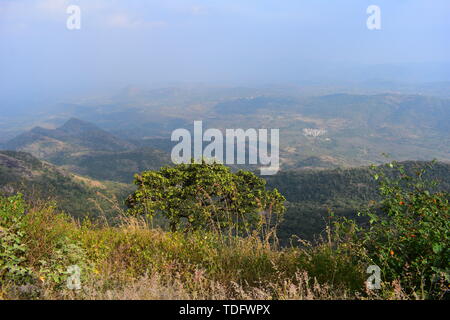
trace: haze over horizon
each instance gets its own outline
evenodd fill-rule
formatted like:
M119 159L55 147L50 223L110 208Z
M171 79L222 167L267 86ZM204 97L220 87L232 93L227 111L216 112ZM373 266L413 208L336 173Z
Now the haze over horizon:
M373 80L419 82L450 81L450 42L448 36L450 29L450 2L444 0L430 1L409 0L400 2L383 0L333 2L325 1L276 1L270 0L229 1L219 0L171 1L41 0L19 1L0 0L0 94L2 102L13 102L19 99L40 99L69 97L75 94L118 89L129 85L146 86L157 83L184 82L227 83L242 85L254 85L282 83L366 81ZM66 28L67 8L71 3L81 7L81 29L71 31ZM374 3L381 8L381 30L368 30L366 8Z

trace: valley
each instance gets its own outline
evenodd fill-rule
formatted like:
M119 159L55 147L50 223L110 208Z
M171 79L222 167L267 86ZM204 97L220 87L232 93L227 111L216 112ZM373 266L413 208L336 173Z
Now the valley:
M67 193L61 207L74 216L89 214L96 216L103 211L111 212L123 210L126 197L135 188L132 184L134 175L147 170L158 170L161 166L172 165L169 154L177 142L170 141L171 129L184 128L193 133L192 124L197 119L203 119L203 127L224 130L228 128L280 128L280 157L281 171L273 177L265 177L270 188L277 188L287 199L287 212L279 233L283 243L287 244L292 236L313 240L323 233L331 210L338 216L356 217L357 212L376 199L378 191L369 166L378 165L394 160L402 161L409 168L427 166L427 161L438 159L431 175L440 179L444 190L450 190L450 148L450 99L404 94L338 94L315 96L265 94L255 89L168 88L146 91L129 89L107 102L87 105L71 104L40 118L39 125L2 143L3 154L1 187L3 191L41 189L38 198L50 196L61 198L63 188ZM41 168L48 168L38 177L30 173L31 163L38 163ZM85 203L99 200L105 208L96 208L87 213ZM258 172L255 165L232 165L233 170L244 169ZM114 205L99 198L115 196ZM11 161L18 164L14 170L7 166ZM80 204L71 208L69 201ZM58 187L60 179L65 188ZM20 189L17 181L23 181Z
M87 151L108 152L126 152L139 146L162 150L169 153L176 143L170 141L172 131L180 128L192 131L194 121L202 119L204 129L215 128L223 131L227 128L275 128L280 130L281 169L354 167L386 162L385 154L396 161L436 159L447 162L450 158L450 136L449 132L450 102L449 98L402 93L383 93L367 94L345 93L321 95L303 94L301 90L287 90L240 88L194 86L146 90L129 88L114 96L54 106L41 113L33 123L54 130L59 127L57 132L50 133L42 128L21 129L27 134L3 142L2 149L21 149L42 158L59 160L66 153L77 157ZM63 125L70 117L92 123L116 137L104 142L101 132L93 130L85 137L69 137L65 135ZM33 143L27 143L27 139L42 137ZM323 133L319 135L309 134L315 130ZM85 139L80 145L76 140ZM20 130L20 126L16 125L14 130Z

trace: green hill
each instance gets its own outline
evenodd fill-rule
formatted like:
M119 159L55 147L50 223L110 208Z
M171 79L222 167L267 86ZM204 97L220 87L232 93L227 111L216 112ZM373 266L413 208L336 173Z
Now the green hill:
M113 153L133 151L130 157L136 157L135 151L143 147L149 147L169 153L174 144L170 140L171 132L177 128L185 128L191 131L194 120L204 120L204 128L226 129L231 128L276 128L280 130L280 153L282 169L356 167L385 162L382 152L399 161L414 160L450 160L450 129L449 125L450 111L450 99L416 94L388 93L368 94L363 91L359 94L344 93L323 95L306 94L296 90L224 90L205 89L200 91L169 88L149 91L128 90L120 96L112 97L108 103L100 102L87 105L58 105L47 114L41 114L40 124L53 125L69 116L88 120L100 125L111 133L102 130L91 124L74 120L59 128L52 130L37 128L6 143L3 149L30 152L39 158L63 165L63 160L88 153L96 157L95 153L111 153L113 159L118 156ZM16 132L21 128L8 123L8 132ZM137 167L146 168L147 164Z
M4 149L9 150L28 152L38 158L42 159L76 174L88 176L95 179L132 183L134 173L146 170L156 169L171 162L166 152L149 147L145 147L120 139L90 123L75 119L70 119L61 127L54 129L46 129L37 127L16 137L5 144Z
M132 144L122 140L90 123L72 118L66 122L63 126L55 129L48 129L37 127L16 137L5 144L4 149L28 152L38 157L49 159L63 154L80 152L92 150L101 151L125 151L133 148Z
M41 161L28 153L11 151L0 151L0 194L5 195L11 195L18 192L23 193L28 201L35 202L46 200L54 200L58 205L58 209L62 210L75 217L104 215L108 217L116 214L120 209L122 201L133 188L128 185L110 182L101 182L84 177L76 175L60 169L46 162Z
M164 152L152 148L144 147L142 148L120 152L91 152L81 153L74 155L65 155L58 158L51 159L52 163L60 166L72 172L79 174L88 176L94 179L116 181L126 183L132 183L134 174L142 171L159 169L161 166L170 164L170 157Z
M293 234L301 238L310 240L323 232L330 216L327 211L331 210L338 216L345 216L355 218L358 211L367 207L371 201L379 200L378 184L373 177L373 172L368 166L359 168L316 170L293 170L283 171L274 176L266 177L269 187L276 188L285 196L288 202L285 220L280 228L279 237L286 242ZM450 191L450 163L437 162L426 172L426 177L439 181L439 190ZM409 174L413 174L420 169L427 168L432 163L419 161L408 161L401 163Z
M134 188L131 184L134 174L151 169L156 169L155 164L152 160L153 151L148 151L147 156L142 150L135 153L131 151L118 153L113 157L109 154L84 155L77 158L68 159L64 168L72 171L83 170L76 174L39 160L29 154L21 152L5 151L0 152L0 193L9 195L21 190L30 200L45 199L53 199L58 201L60 208L74 216L107 214L114 215ZM319 170L315 169L282 171L274 176L266 176L269 188L277 188L287 199L287 210L284 223L280 226L279 236L285 244L292 235L311 240L323 232L331 209L337 215L355 218L358 210L366 207L373 200L378 200L378 184L373 178L369 167ZM427 175L442 182L439 187L450 192L450 164L437 162ZM409 172L428 166L429 162L410 161L402 163Z

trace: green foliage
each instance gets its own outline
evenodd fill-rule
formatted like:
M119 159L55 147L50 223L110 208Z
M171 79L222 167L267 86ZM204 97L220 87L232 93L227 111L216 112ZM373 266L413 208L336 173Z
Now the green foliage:
M72 171L82 175L90 177L97 180L104 180L120 182L130 184L135 173L141 171L146 170L157 169L164 165L170 163L170 158L166 153L152 148L145 147L128 151L116 152L105 152L91 151L78 154L65 154L53 156L48 160L57 165L61 165L70 167Z
M31 208L25 202L21 194L6 198L0 197L0 294L4 286L13 286L29 298L35 296L41 287L50 286L54 288L62 288L68 276L67 268L71 265L77 265L85 270L89 270L89 264L85 258L86 254L72 233L75 227L68 216L55 213L53 204L38 208Z
M322 186L326 185L326 179L318 174L301 174L285 180L284 190L298 188L303 194L287 193L303 214L295 221L299 223L317 223L317 216L307 216L315 207L301 206L319 198L329 204L343 196L341 203L354 203L363 206L373 199L366 216L367 225L361 225L352 219L343 218L320 207L329 226L324 230L326 237L312 244L300 240L294 247L279 247L267 240L284 211L284 198L277 190L267 191L265 181L251 173L242 171L233 174L225 165L202 163L163 168L158 171L147 171L136 177L137 190L128 198L129 212L136 214L123 217L123 223L110 227L86 219L81 227L67 215L58 213L56 204L27 205L21 195L0 199L0 298L7 284L18 287L31 285L39 289L27 297L43 297L44 292L52 292L53 297L96 297L88 283L103 283L101 290L106 292L150 275L164 277L164 284L176 283L195 295L204 288L218 282L228 294L235 285L260 289L271 287L271 298L282 298L287 295L279 287L300 285L299 274L304 272L320 288L329 287L332 291L372 298L442 298L448 282L450 216L449 218L448 165L437 164L428 172L424 163L406 163L404 167L394 163L376 169L375 178L380 184L380 193L377 197L373 190L374 183L366 180L368 170L337 172L329 182L330 186L321 194L315 194L316 187L307 185L316 181ZM382 291L365 292L366 268L372 264L381 266ZM79 292L68 291L64 285L68 275L67 267L75 264L82 268L83 291ZM152 229L146 216L162 216L170 222L175 233ZM368 187L367 198L360 199L345 192L356 193L363 181ZM444 183L439 185L433 181L439 177ZM348 189L334 186L347 185Z
M424 178L426 172L426 168L419 168L413 176L406 173L405 168L394 162L387 165L388 170L378 170L374 177L380 181L380 189L382 197L381 206L382 215L372 211L367 212L370 219L370 228L365 235L365 243L370 257L382 270L384 280L389 282L399 278L403 287L423 297L442 295L445 289L444 282L450 280L450 216L449 193L440 191L435 181ZM398 170L399 175L392 175L393 170Z
M5 199L0 199L0 282L9 280L18 283L23 283L30 279L31 271L25 263L25 256L28 249L24 242L25 236L23 230L23 220L25 208L22 195L19 195Z
M289 238L293 235L311 241L324 234L327 223L329 224L328 210L331 209L335 214L336 218L341 217L351 218L361 224L368 222L368 216L358 216L357 213L362 211L370 205L377 211L382 197L379 191L379 184L373 177L373 173L370 167L362 167L360 168L315 170L281 171L277 175L266 177L268 187L277 189L287 200L287 210L284 216L284 220L279 229L279 237L283 244L290 244ZM439 181L439 190L450 193L450 163L437 162L422 175L424 179ZM415 171L427 168L431 162L417 161L400 162L408 175L415 175ZM400 177L400 173L387 166L381 166L379 170L383 172L393 179Z
M86 253L81 244L75 232L75 224L69 216L56 212L55 204L50 203L38 208L31 209L24 219L24 224L22 228L25 234L28 248L27 260L28 264L32 266L35 276L45 283L60 287L64 285L68 275L67 268L72 265L77 265L83 270L88 271L90 266L86 258Z
M248 234L256 227L268 237L272 226L278 224L284 212L284 198L276 189L269 191L265 188L266 182L252 173L244 171L232 173L228 167L215 163L211 164L203 163L182 164L172 167L165 167L158 171L148 171L136 176L135 184L139 187L135 193L130 196L127 201L130 213L135 214L153 215L160 214L167 218L173 231L177 230L182 226L189 230L202 228L219 231L225 228L232 229L238 232L244 231Z
M124 205L114 200L118 197L124 199L133 188L133 186L110 182L106 182L102 183L81 177L77 177L54 166L39 160L27 153L10 151L0 151L0 195L9 196L19 192L24 194L25 201L39 203L50 199L56 201L57 205L57 209L65 211L75 217L80 217L89 216L94 217L102 215L109 216L116 214L124 209Z

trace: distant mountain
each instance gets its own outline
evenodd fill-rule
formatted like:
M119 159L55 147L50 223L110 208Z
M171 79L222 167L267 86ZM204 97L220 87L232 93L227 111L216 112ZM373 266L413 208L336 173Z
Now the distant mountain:
M117 183L107 183L72 174L46 162L41 161L28 153L11 151L0 151L0 195L11 195L19 192L23 194L28 201L38 203L43 200L55 200L59 207L58 208L70 214L75 217L104 215L107 217L113 217L120 211L120 207L123 206L123 200L132 189L130 186Z
M30 152L40 158L63 165L67 163L66 159L99 153L110 152L115 153L133 153L143 147L162 150L168 155L174 144L170 140L171 132L177 128L192 129L194 120L203 120L204 128L230 129L235 128L280 129L280 157L282 169L352 167L383 163L387 160L382 154L389 154L391 159L402 161L409 160L450 160L450 98L424 96L420 94L400 94L393 88L386 93L369 94L356 90L324 95L319 91L306 90L300 86L282 89L269 87L257 89L227 89L176 87L148 90L129 88L115 97L93 101L88 100L75 106L57 106L47 120L38 123L53 125L69 115L94 122L114 135L99 132L87 126L69 125L66 131L63 126L55 130L38 128L11 141L3 148ZM163 158L151 168L168 163ZM136 167L134 159L129 167L146 168L148 164ZM10 128L8 132L18 132L16 127ZM333 88L327 88L326 92L333 92ZM5 120L0 127L7 125ZM78 160L71 163L77 166Z
M450 134L450 99L444 99L419 95L397 95L393 94L365 95L334 94L310 99L297 110L305 115L329 119L330 118L340 118L351 120L350 126L366 125L374 129L390 126L395 127L402 127L405 129L425 129L439 131Z
M62 126L56 129L46 129L37 127L5 143L4 148L10 150L28 152L38 158L43 159L74 173L88 176L95 179L128 182L132 182L134 174L145 170L156 169L171 162L167 152L148 147L142 147L130 142L120 139L90 123L75 119L71 119Z
M253 97L236 99L223 102L217 104L214 108L215 111L220 114L251 114L263 110L289 109L295 107L298 103L295 99L289 98L258 96L260 97Z
M48 159L56 155L63 153L73 153L93 150L98 151L124 151L132 149L134 146L130 143L120 139L90 123L73 118L57 129L48 129L37 127L28 132L22 134L6 143L4 149L28 152L38 157Z

